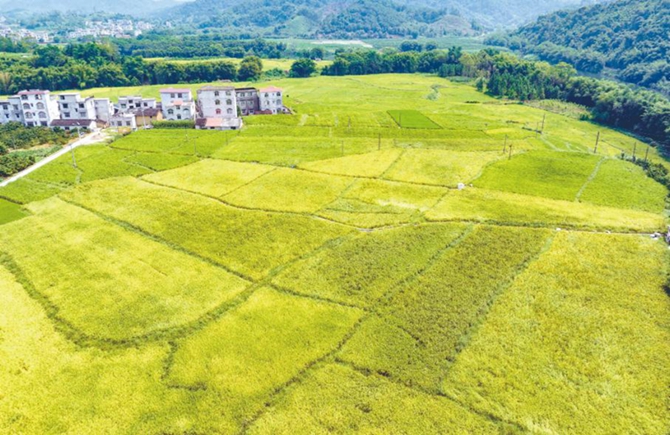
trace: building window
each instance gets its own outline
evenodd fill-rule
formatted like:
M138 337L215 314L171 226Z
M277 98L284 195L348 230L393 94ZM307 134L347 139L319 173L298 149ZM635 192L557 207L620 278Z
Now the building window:
M24 95L22 96L21 97L22 100L26 100L29 98L25 95Z
M222 113L221 109L216 109L216 114L219 115Z
M232 105L232 100L228 99L226 103L228 105Z
M174 114L174 110L173 109L169 109L168 112L169 115L173 115Z
M267 93L265 93L265 97L269 97L269 94Z
M230 116L231 114L232 116L233 110L229 108L228 110L227 108L227 112Z
M36 106L38 110L39 109L43 110L45 108L44 104L40 102L39 104L38 102Z
M215 91L214 94L215 97L218 97L220 95L219 91Z
M30 113L26 113L25 116L27 119L32 119L32 114Z
M39 118L40 118L44 119L47 118L47 116L45 112L39 112Z
M79 108L84 108L85 107L83 103L79 103Z
M28 110L30 109L30 105L26 103L23 105L24 110L25 109Z
M64 117L66 118L70 118L70 112L64 112Z
M130 127L131 125L131 121L126 121L126 125Z

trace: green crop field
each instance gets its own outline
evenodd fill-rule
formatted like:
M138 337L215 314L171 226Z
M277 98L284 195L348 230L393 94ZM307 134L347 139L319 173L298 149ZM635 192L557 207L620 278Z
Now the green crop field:
M549 104L519 104L493 99L470 86L423 74L277 80L294 115L247 117L241 131L152 130L136 132L105 145L82 146L69 153L0 190L0 434L576 434L669 434L670 337L669 250L665 242L649 234L667 229L667 188L647 176L642 168L618 157L647 147L635 139L589 122ZM155 96L159 87L93 89L86 93L112 97L128 93ZM656 149L650 148L649 159L666 164ZM593 153L598 132L602 143Z

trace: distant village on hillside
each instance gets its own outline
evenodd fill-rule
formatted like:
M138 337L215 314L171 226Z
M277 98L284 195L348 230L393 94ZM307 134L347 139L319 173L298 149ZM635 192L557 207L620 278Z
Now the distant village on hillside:
M24 90L6 100L0 100L0 124L19 122L28 127L37 126L60 128L68 131L86 129L91 131L107 127L135 130L142 128L152 128L154 121L193 121L196 129L223 130L236 130L241 128L243 124L242 116L255 115L272 115L290 113L289 109L283 104L283 89L272 86L259 89L253 87L237 88L228 83L223 83L205 86L197 90L197 101L190 88L166 88L160 90L160 100L138 96L124 96L119 98L117 103L113 104L109 98L82 97L78 92L62 93L53 96L49 90Z

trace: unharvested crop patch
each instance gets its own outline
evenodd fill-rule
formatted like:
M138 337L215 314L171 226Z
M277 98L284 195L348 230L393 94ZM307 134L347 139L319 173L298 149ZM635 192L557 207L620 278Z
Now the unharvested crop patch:
M441 129L442 127L420 112L416 110L389 110L388 113L400 128L417 129Z

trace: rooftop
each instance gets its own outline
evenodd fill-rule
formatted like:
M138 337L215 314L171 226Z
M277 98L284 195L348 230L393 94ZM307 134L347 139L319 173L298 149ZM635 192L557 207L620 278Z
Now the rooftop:
M160 90L160 93L190 93L191 91L191 89L185 88L166 88Z
M260 92L281 92L284 90L282 89L274 86L271 86L267 87L260 89Z

